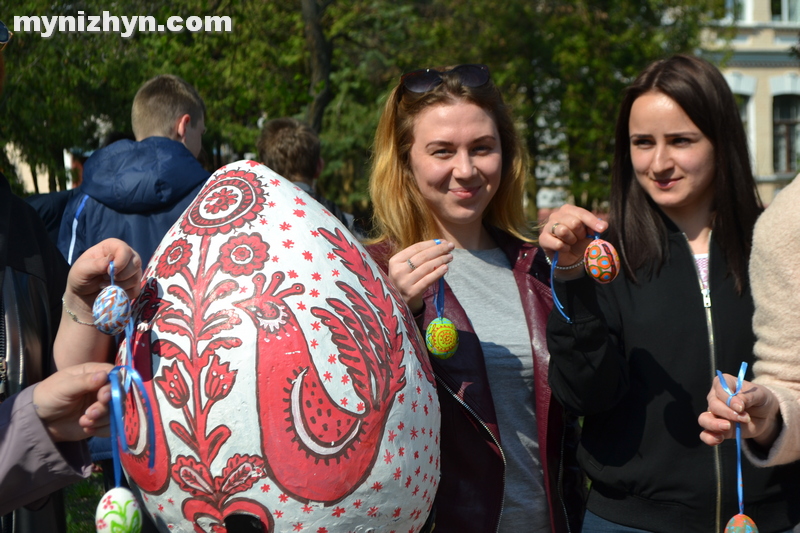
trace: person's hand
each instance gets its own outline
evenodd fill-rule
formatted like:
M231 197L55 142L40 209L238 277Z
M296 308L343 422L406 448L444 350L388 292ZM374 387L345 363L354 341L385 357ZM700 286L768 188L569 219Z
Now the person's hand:
M86 363L61 370L36 385L33 394L33 403L37 414L44 424L50 436L54 442L81 440L91 436L109 436L109 403L111 399L111 386L108 382L108 373L113 369L113 365L105 363Z
M53 352L57 368L62 369L74 365L91 361L103 362L112 360L115 348L114 337L103 333L94 327L92 308L95 300L102 289L110 285L110 262L114 261L114 284L120 286L132 299L139 295L142 270L140 256L129 246L119 239L108 239L90 248L77 259L70 269L66 290L63 297L64 307L58 332L54 344Z
M551 214L541 227L539 237L539 245L552 261L556 252L559 254L559 266L569 266L578 263L583 257L586 247L591 243L594 233L601 233L607 229L608 223L598 218L590 212L582 208L569 204L565 204ZM569 271L556 271L557 277L561 279L566 279L583 275L583 269L577 268Z
M729 396L720 385L719 378L715 376L712 388L707 396L708 410L699 416L698 422L703 429L700 435L702 441L710 446L718 445L726 439L735 438L735 424L740 422L742 437L753 439L760 445L768 448L774 441L781 429L781 422L779 418L779 401L769 388L743 380L741 391L731 399L729 407L727 403ZM731 391L735 391L737 379L734 375L723 374Z
M453 260L451 252L454 247L453 243L443 240L438 244L432 240L417 243L399 252L389 260L389 277L413 313L419 312L423 305L422 296L427 288L442 277L447 271L447 264Z
M124 242L118 239L107 239L86 250L75 262L70 270L64 299L69 308L80 317L84 317L88 321L91 317L92 306L96 297L102 289L110 285L110 263L113 259L115 270L114 283L124 289L130 298L134 299L139 294L142 271L142 262L137 252Z

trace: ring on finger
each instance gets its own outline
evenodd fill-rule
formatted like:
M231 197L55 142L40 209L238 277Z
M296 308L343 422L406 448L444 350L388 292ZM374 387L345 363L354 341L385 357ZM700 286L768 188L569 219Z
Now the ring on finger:
M407 261L408 266L410 267L411 271L413 271L417 268L416 267L412 262L410 258L408 258Z
M551 227L550 233L554 236L556 236L555 229L556 231L557 225L558 227L561 223L559 222L555 222Z

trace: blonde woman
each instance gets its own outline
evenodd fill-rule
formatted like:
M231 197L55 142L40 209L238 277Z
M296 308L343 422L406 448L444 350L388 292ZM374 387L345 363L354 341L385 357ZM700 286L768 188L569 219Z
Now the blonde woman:
M458 333L458 348L446 358L430 356L437 380L442 416L441 439L441 479L430 516L437 532L579 531L583 504L581 474L576 466L577 425L551 396L547 382L548 358L545 336L546 317L552 305L549 287L549 268L535 244L525 237L526 222L522 202L528 162L510 115L485 65L461 65L451 68L417 70L404 75L389 96L376 134L370 187L377 235L369 248L412 309L422 332L439 316L452 321Z

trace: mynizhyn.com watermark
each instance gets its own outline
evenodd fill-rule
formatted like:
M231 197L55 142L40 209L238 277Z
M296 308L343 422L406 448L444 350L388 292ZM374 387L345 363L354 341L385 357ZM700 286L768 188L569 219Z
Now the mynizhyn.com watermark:
M172 32L176 33L184 31L195 32L232 32L233 23L229 16L190 16L185 18L180 16L172 16L168 17L165 24L160 24L154 16L137 15L127 16L119 16L113 15L108 11L103 11L101 15L89 15L82 11L78 11L76 16L13 16L13 31L21 33L40 33L43 38L52 37L55 32L77 32L118 33L124 38L131 38L137 31L143 33Z

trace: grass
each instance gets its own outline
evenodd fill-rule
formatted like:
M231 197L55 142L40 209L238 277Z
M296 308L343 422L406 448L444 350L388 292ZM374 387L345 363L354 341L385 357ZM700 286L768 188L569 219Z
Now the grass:
M104 488L102 473L96 472L90 478L65 488L65 504L67 517L67 533L96 533L95 522L94 523L96 508L105 492Z

